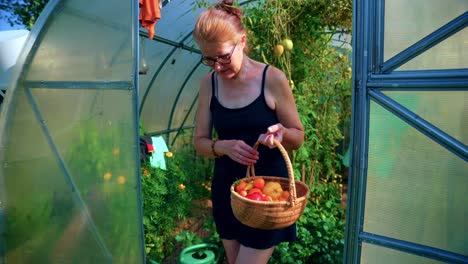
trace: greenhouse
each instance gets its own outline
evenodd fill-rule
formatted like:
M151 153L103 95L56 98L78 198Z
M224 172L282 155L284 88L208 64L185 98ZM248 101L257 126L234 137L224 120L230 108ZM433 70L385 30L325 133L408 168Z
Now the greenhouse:
M201 52L192 35L197 15L217 1L191 0L160 0L160 16L151 27L143 27L139 18L141 8L136 0L49 0L26 38L17 57L5 88L0 86L0 264L19 263L227 263L210 214L211 179L213 160L201 156L193 149L193 139L200 81L212 69L200 62ZM235 0L245 11L245 24L249 32L250 57L275 66L286 72L306 135L304 146L289 154L296 180L307 184L310 191L307 207L298 222L298 241L277 245L269 263L468 263L468 197L468 4L467 0L419 0L415 1L351 0ZM286 38L295 44L279 54L273 49ZM203 257L186 257L193 250L203 251Z

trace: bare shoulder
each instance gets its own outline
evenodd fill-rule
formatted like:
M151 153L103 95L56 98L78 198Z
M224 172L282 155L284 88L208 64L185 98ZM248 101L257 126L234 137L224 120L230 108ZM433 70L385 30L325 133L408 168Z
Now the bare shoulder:
M285 73L276 67L270 65L267 72L266 77L266 83L269 90L273 93L281 92L283 90L289 90L289 83Z
M205 96L210 96L211 94L211 84L212 72L208 73L200 80L200 96L207 95Z

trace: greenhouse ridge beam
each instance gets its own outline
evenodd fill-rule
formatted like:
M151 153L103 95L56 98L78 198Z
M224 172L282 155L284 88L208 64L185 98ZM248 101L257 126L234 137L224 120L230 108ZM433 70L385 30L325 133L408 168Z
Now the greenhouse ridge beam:
M446 39L452 35L465 28L468 24L468 11L461 15L419 41L401 52L390 59L382 65L382 72L386 73L390 72L434 46Z
M370 244L377 245L404 252L417 255L447 263L468 263L468 257L458 254L440 249L418 244L378 235L364 232L359 235L362 241Z
M380 105L391 112L404 121L448 150L461 158L466 161L468 161L468 147L462 143L430 123L414 113L379 91L374 90L370 89L368 94Z

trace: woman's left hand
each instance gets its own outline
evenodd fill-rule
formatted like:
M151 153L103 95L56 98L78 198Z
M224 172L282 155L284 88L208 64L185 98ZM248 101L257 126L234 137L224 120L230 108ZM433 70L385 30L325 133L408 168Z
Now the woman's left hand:
M282 142L283 136L284 133L286 128L280 123L271 126L267 128L267 133L259 135L258 141L262 144L269 147L271 149L277 147L274 143L274 139L279 140L277 141Z

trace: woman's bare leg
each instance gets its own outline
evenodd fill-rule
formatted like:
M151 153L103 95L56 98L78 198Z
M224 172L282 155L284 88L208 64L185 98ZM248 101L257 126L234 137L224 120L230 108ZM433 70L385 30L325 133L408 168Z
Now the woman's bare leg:
M240 245L238 241L234 240L230 240L222 239L223 244L225 251L226 256L229 264L234 264L236 261L237 256L239 252Z
M241 245L237 255L236 264L267 264L273 252L274 248L275 247L272 247L268 249L260 250L247 247Z

